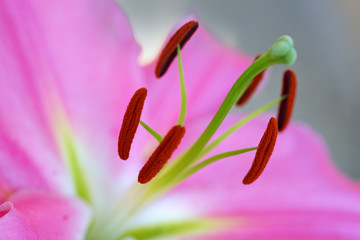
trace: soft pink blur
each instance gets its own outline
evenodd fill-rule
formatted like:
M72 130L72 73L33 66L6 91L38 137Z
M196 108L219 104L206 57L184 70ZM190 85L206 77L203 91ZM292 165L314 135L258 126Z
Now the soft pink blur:
M157 143L140 129L129 160L125 162L119 160L116 154L117 135L126 105L134 91L141 86L146 86L148 90L143 119L158 131L164 133L176 122L179 106L179 92L177 78L177 66L173 64L164 78L157 80L153 73L153 65L141 68L136 61L139 52L126 19L114 3L100 0L59 1L33 0L25 1L0 1L0 94L0 201L0 239L51 239L83 239L91 217L89 206L76 196L59 149L59 119L53 114L64 111L64 122L69 125L74 149L85 171L90 171L104 192L98 192L98 186L92 186L91 191L96 197L95 201L109 201L111 189L120 192L125 183L136 179L138 168L146 159L148 151L144 149ZM227 159L206 168L180 185L161 200L176 199L177 208L190 210L194 217L223 217L240 220L236 227L212 236L217 239L358 239L360 235L360 186L344 178L333 166L322 139L308 127L299 123L293 123L278 139L273 158L258 181L249 186L240 185L242 178L250 167L253 153ZM197 138L211 118L235 79L251 62L252 58L223 46L211 38L202 28L184 48L183 59L188 91L189 109L185 125L187 129L180 151ZM269 115L252 121L217 148L214 153L256 146L266 126ZM225 122L222 130L239 120L243 115L232 114Z

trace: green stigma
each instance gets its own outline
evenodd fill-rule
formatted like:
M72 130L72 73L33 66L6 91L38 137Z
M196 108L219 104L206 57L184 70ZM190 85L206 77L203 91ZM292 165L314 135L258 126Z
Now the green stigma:
M279 63L287 64L288 65L292 65L295 61L297 57L297 53L293 46L294 44L293 40L290 36L286 35L285 35L281 37L269 48L269 50L265 53L269 55L269 57L276 61L279 61Z

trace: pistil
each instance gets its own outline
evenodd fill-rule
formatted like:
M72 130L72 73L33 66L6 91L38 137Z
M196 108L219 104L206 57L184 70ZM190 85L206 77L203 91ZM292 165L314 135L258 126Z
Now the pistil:
M266 70L263 71L259 73L259 74L255 76L250 85L240 99L238 100L237 105L238 106L242 106L246 103L247 103L249 99L250 99L253 94L264 77ZM256 60L262 55L257 55L255 59Z

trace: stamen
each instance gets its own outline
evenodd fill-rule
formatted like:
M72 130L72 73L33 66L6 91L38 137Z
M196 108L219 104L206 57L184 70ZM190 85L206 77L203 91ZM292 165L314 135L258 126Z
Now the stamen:
M135 92L128 105L124 116L118 140L118 153L121 159L125 160L128 159L131 146L133 139L140 121L140 119L145 99L147 95L147 91L146 88L140 88Z
M173 126L156 149L150 157L139 173L138 180L139 183L144 184L148 182L159 173L159 172L167 162L179 144L185 133L185 127L178 125Z
M177 45L180 45L181 50L185 44L191 37L197 29L198 27L198 22L196 21L190 21L182 26L181 28L176 31L176 32L170 39L162 51L157 63L155 71L156 77L159 78L165 73L168 68L175 57L176 55Z
M278 132L278 126L277 121L275 118L271 118L267 126L267 128L258 146L258 148L256 152L255 158L251 167L249 171L243 180L243 184L250 184L254 182L261 175L267 164L270 158L272 153L275 146L277 136Z
M242 96L237 103L237 106L241 106L245 104L250 98L253 94L257 88L262 79L263 79L266 69L265 70L261 72L257 75L255 76L250 85ZM258 59L261 55L257 55L254 61Z
M297 83L296 76L295 72L291 70L286 70L283 75L283 83L281 96L282 96L286 95L287 97L280 103L278 113L278 129L280 132L284 130L288 124L290 120L294 105L296 92Z

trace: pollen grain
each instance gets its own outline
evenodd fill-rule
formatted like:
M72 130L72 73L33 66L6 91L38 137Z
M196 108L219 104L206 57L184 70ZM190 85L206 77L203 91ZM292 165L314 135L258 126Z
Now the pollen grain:
M144 184L148 182L157 175L170 158L173 153L176 149L180 143L185 133L185 127L179 125L175 125L177 126L172 127L163 140L152 154L149 159L140 171L138 177L138 183Z
M146 88L140 88L135 92L128 105L125 113L119 135L118 142L118 153L120 158L125 160L129 158L129 154L131 147L137 128L139 124L142 111L147 94Z
M159 78L164 75L170 65L175 57L177 52L177 46L180 45L181 50L186 43L191 37L197 29L198 27L198 22L193 20L188 22L178 29L175 33L170 39L166 45L163 49L157 62L155 72L156 77Z
M266 166L271 156L274 149L278 133L278 125L277 120L273 117L272 117L269 122L265 131L258 146L252 166L243 180L243 184L247 185L252 183L257 179L259 178Z
M290 121L291 116L292 114L295 101L297 82L297 78L295 72L291 70L286 70L283 75L283 79L282 90L281 96L282 96L286 95L287 97L283 100L281 102L279 106L278 113L278 129L280 132L284 130Z

